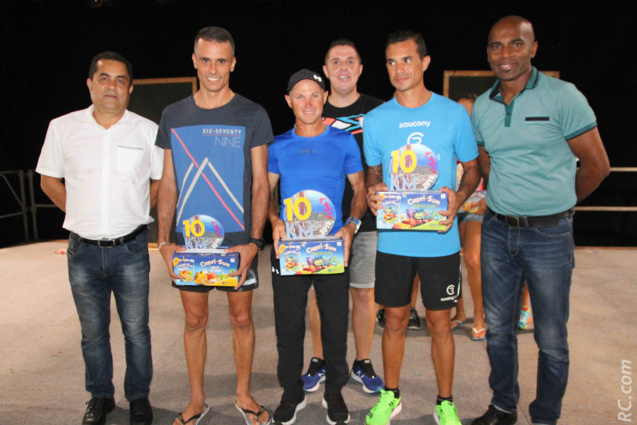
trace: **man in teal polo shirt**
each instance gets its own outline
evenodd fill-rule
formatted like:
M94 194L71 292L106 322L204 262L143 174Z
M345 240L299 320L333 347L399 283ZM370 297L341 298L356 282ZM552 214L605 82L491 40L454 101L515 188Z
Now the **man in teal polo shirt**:
M485 414L474 421L472 425L508 425L517 423L516 408L519 398L516 328L522 283L527 280L534 312L535 338L539 348L537 395L529 409L533 424L556 424L561 412L561 402L567 385L569 360L567 337L570 286L574 264L572 215L574 205L596 189L609 172L609 162L597 128L596 118L585 98L573 85L541 74L530 64L538 46L531 23L522 17L508 16L498 21L491 29L487 50L489 63L498 79L494 87L479 97L473 106L472 119L479 148L479 162L487 186L487 211L484 216L482 232L482 270L484 306L487 324L487 349L491 366L489 382L493 392L492 402Z

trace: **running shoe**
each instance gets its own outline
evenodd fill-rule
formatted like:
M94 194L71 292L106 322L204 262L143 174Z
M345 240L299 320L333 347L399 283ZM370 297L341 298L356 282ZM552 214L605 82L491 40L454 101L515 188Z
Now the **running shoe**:
M412 329L413 330L417 329L421 329L422 325L421 320L415 308L410 308L410 314L408 324L408 329Z
M355 362L350 375L354 380L362 384L364 392L371 394L374 393L378 393L384 388L384 383L382 379L377 376L373 368L371 360L366 359L359 362Z
M379 309L376 316L376 321L380 329L384 329L385 327L386 320L385 311L384 309Z
M314 392L319 389L320 383L325 382L325 364L324 360L314 357L313 357L307 370L306 374L302 375L303 386L304 392Z
M443 425L462 425L460 420L454 403L446 400L445 400L440 404L436 406L434 414L434 419L436 424Z
M401 398L396 398L393 391L389 391L381 390L381 394L378 402L368 413L365 421L366 425L390 425L391 419L397 415L402 410Z

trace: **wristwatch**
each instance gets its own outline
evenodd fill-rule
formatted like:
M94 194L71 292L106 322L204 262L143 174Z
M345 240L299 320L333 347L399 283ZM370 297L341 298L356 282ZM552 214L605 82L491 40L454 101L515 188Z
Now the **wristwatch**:
M349 224L350 222L355 224L356 226L355 230L355 234L357 233L361 225L361 220L357 219L359 218L352 217L348 217L345 222L345 226Z
M264 249L265 241L263 238L259 239L255 238L250 238L249 241L249 243L255 244L258 248L259 250L263 250Z

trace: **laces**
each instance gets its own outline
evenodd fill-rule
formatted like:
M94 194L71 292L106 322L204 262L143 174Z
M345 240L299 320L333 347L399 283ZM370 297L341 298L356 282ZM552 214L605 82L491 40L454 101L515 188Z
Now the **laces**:
M381 390L381 395L379 401L376 405L372 410L377 410L390 411L393 409L392 404L395 398L393 392L389 391Z
M457 415L456 412L455 405L452 403L448 401L443 401L440 406L439 412L439 416L447 418L451 417L455 417Z
M87 406L88 406L86 412L88 414L94 413L96 408L97 400L98 399L91 399L90 401L86 402Z
M313 358L310 364L306 375L315 376L323 366L324 362L317 359Z
M371 378L375 377L376 375L372 365L371 362L365 362L360 363L359 366L362 370L364 374L365 375Z

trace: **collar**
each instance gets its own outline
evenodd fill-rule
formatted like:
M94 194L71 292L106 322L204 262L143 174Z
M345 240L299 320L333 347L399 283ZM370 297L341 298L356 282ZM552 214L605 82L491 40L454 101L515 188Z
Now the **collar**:
M94 106L92 103L88 108L84 110L83 118L86 122L98 124L93 115L94 111ZM131 121L131 116L127 108L124 113L120 119L113 125L118 125L121 123L127 123Z
M530 90L535 88L539 85L540 72L534 67L532 67L532 73L525 87L521 92L516 95L516 97L518 96L526 90ZM489 99L494 100L501 100L502 98L500 94L499 89L500 83L497 79L492 87L489 95Z

